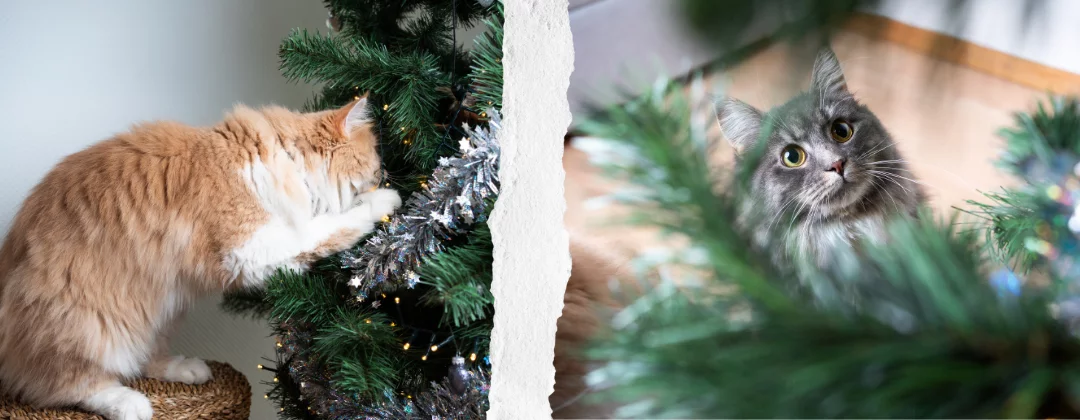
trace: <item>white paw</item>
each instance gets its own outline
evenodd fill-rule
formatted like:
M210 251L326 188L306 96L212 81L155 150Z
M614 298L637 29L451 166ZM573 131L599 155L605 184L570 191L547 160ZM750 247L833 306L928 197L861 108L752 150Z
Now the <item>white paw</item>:
M187 358L180 356L171 361L167 368L163 379L172 382L178 382L186 384L202 384L213 378L210 369L205 362L197 358Z
M366 205L370 206L371 216L378 218L391 214L401 206L402 202L400 196L397 191L390 189L376 189L376 190L365 193L360 196L361 201Z
M117 385L98 392L81 403L82 407L92 412L98 413L110 420L151 420L153 412L150 402L144 395L130 388Z

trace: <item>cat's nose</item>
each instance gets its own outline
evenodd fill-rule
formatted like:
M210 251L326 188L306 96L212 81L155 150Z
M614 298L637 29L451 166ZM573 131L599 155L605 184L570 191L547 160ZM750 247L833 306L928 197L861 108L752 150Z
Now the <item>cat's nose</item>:
M832 163L831 168L827 171L834 171L843 178L846 161L846 159L841 159Z

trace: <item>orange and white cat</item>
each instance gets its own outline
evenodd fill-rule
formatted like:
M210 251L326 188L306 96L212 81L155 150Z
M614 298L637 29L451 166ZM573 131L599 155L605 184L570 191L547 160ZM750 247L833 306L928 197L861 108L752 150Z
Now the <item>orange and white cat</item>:
M221 123L211 127L194 127L168 122L143 124L62 160L25 200L0 251L0 386L4 392L38 406L77 406L113 420L151 419L152 409L147 397L121 384L122 379L142 376L197 385L211 379L211 369L200 359L169 355L167 337L171 325L197 297L224 290L258 286L279 268L303 270L318 259L350 247L402 204L397 191L376 189L383 175L365 97L339 110L300 114L276 106L256 110L238 105Z

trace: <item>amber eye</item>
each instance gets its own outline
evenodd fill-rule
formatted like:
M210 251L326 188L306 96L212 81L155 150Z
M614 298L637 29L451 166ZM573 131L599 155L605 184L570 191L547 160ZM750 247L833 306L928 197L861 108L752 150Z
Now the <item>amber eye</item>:
M840 143L845 143L851 139L855 130L852 125L846 121L841 119L831 122L830 131L831 137L836 141Z
M789 145L783 149L781 153L782 163L788 167L793 168L802 166L806 161L806 152L800 147L796 145Z

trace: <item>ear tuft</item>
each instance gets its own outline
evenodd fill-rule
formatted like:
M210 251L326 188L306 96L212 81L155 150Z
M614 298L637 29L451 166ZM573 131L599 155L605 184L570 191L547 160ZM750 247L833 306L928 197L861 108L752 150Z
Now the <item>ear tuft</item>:
M762 122L762 113L752 106L736 99L730 98L718 99L714 104L716 116L722 133L728 140L735 150L736 154L740 154L749 147L753 145L757 140Z
M335 121L344 136L348 137L357 128L363 125L370 123L371 119L370 111L368 108L368 99L366 94L351 103L339 109L335 114Z
M839 62L832 50L826 47L819 52L815 60L812 73L812 87L816 92L827 93L844 93L848 91L845 78Z

